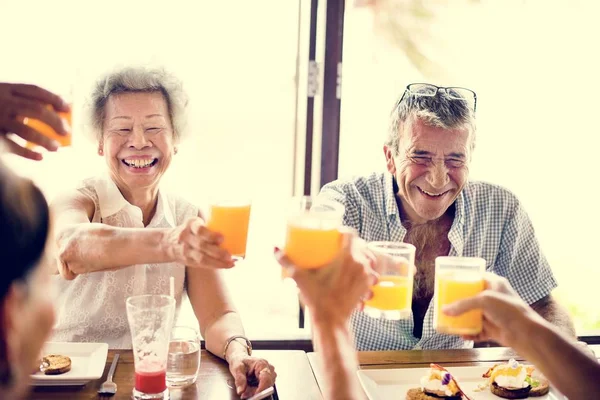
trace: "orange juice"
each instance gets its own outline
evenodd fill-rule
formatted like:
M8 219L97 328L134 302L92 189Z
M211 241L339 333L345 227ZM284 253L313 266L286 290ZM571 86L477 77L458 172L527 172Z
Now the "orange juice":
M245 258L249 221L251 208L251 204L239 205L220 205L212 205L210 209L210 217L207 226L210 230L220 233L224 236L224 242L220 245L232 255Z
M66 135L62 135L58 134L55 130L46 124L36 119L26 118L24 121L25 124L34 129L43 135L50 138L55 140L63 147L70 146L72 143L72 132L70 132ZM72 128L72 112L70 111L68 112L62 112L58 113L68 124ZM25 146L30 149L38 145L28 142ZM52 108L49 105L48 108Z
M365 302L365 306L367 306L381 310L387 311L396 310L405 310L411 308L413 287L412 277L385 275L380 277L379 281L376 285L372 287L373 297L369 300Z
M484 281L479 274L444 273L436 276L436 294L437 298L435 312L436 316L435 323L435 327L438 332L453 334L477 334L481 332L482 328L482 310L478 309L469 311L459 316L448 316L442 313L441 308L445 305L452 303L459 300L475 296L484 290Z
M300 224L288 223L287 229L286 242L284 252L293 264L301 268L305 268L312 269L321 267L329 263L334 260L340 250L341 244L341 235L337 227L333 228L325 228L312 227Z

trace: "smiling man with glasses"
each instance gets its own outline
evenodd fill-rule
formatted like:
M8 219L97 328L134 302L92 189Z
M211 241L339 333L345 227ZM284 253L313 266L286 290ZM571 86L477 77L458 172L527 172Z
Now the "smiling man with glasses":
M371 318L361 311L352 315L352 325L358 350L430 349L470 347L474 344L459 337L435 333L433 325L434 261L440 255L483 257L486 261L488 270L507 278L518 294L540 314L575 337L573 325L566 311L553 300L550 293L557 285L547 261L542 253L529 218L515 195L503 188L488 183L468 181L469 167L475 144L475 114L477 99L474 90L458 87L440 87L424 83L409 84L392 112L388 137L383 147L388 172L332 182L322 187L321 196L345 205L344 223L358 230L361 237L367 241L395 241L412 243L416 248L416 266L411 317L397 321Z

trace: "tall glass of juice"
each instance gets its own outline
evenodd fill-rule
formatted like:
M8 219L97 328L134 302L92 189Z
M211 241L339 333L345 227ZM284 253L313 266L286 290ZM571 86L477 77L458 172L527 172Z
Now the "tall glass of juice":
M170 336L173 324L175 309L175 300L172 296L160 295L142 295L128 298L126 302L127 315L132 338L135 375L135 385L133 391L133 399L138 400L163 399L170 398L166 383L166 375Z
M415 248L412 244L397 242L371 242L368 246L377 256L378 271L380 275L379 280L372 288L373 297L365 303L364 311L369 317L397 320L410 317L411 311L413 288L413 269L415 257Z
M251 203L244 201L222 201L210 203L207 226L211 230L222 234L224 238L221 247L228 251L235 259L243 259L246 254L246 249L251 207Z
M463 335L474 335L480 333L482 329L482 310L478 309L472 310L458 316L448 316L440 311L443 306L463 299L475 296L484 290L484 276L486 265L485 259L474 257L437 257L435 263L435 292L434 315L434 328L441 333Z
M339 230L342 224L345 208L339 203L309 196L301 196L292 199L290 212L288 216L287 225L286 241L284 251L286 255L294 265L300 268L315 269L323 266L333 261L340 251L341 243L341 234Z

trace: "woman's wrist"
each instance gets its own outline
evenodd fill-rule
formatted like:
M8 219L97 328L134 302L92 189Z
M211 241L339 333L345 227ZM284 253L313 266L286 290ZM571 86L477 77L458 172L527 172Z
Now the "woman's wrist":
M171 236L173 232L172 228L167 229L160 229L160 235L159 245L160 251L165 259L169 261L166 262L176 262L177 258L174 245Z
M229 363L233 360L237 358L244 358L251 355L251 344L249 345L245 338L239 337L227 342L225 350L223 354L223 358Z
M337 310L333 310L329 311L323 308L318 307L314 309L309 309L310 314L313 325L318 326L322 326L332 328L342 327L346 326L349 316L346 318Z
M323 345L328 346L327 342L340 340L343 337L350 337L350 332L348 323L348 319L344 319L339 317L335 318L330 317L326 318L325 316L316 318L315 316L311 319L313 334L313 339L317 339L315 344L318 347Z

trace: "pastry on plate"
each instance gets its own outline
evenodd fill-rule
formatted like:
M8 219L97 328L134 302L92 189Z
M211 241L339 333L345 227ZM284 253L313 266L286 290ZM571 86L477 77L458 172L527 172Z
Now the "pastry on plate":
M71 370L71 360L68 356L53 354L43 356L40 367L40 371L47 375L56 375L65 373Z
M426 375L421 378L420 384L420 388L416 388L410 389L407 393L406 400L437 400L441 399L450 400L469 400L469 399L460 388L457 382L451 374L444 368L436 364L431 364L430 369Z
M506 363L498 364L488 370L482 377L488 378L488 384L491 391L496 396L509 399L525 399L531 397L539 397L549 393L549 383L543 376L534 376L535 368L532 366L526 366L512 359Z

